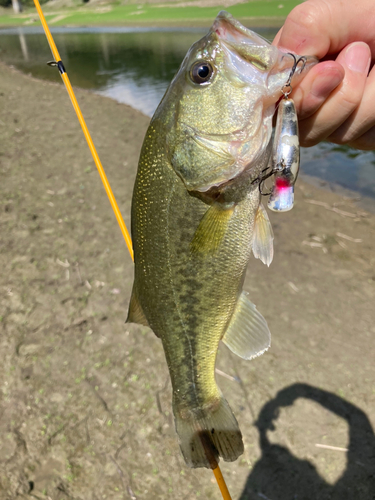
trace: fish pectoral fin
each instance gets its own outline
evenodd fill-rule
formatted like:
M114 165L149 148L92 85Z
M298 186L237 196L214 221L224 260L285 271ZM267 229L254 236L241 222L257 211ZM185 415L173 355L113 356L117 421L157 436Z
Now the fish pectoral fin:
M273 259L273 241L274 237L272 227L265 209L262 204L260 204L256 214L252 242L252 249L254 257L259 259L268 266L270 265Z
M192 254L201 253L207 255L211 253L215 253L218 249L226 233L229 221L234 211L234 205L227 207L223 207L218 203L214 203L206 212L199 224L190 246Z
M148 327L150 327L137 297L135 293L134 288L132 294L130 301L127 319L126 318L126 322L131 323L136 323Z
M233 353L246 360L251 359L264 353L270 347L271 335L266 321L262 315L258 312L255 305L249 301L249 300L242 291L228 328L222 339L224 343Z

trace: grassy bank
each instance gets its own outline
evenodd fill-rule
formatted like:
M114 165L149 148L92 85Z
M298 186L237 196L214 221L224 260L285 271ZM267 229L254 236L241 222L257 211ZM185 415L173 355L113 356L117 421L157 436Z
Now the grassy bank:
M212 21L220 10L224 9L218 0L218 5L201 7L189 5L181 6L160 4L132 5L122 5L118 3L83 5L57 8L55 3L48 3L43 6L47 20L51 26L116 25L127 25L131 26L146 25L186 26L195 25L210 25ZM287 14L301 1L295 0L272 0L268 1L253 1L234 5L225 9L238 19L244 22L250 22L254 25L265 25L270 26L281 25ZM0 27L40 25L35 8L30 8L16 16L11 9L1 9L0 14Z

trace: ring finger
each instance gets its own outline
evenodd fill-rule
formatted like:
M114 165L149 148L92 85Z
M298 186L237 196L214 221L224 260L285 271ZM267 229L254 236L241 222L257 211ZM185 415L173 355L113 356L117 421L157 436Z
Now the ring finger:
M328 141L346 143L361 149L375 149L374 135L373 132L367 134L375 125L375 67L373 67L366 81L365 87L362 99L359 106L357 108L343 124L328 137Z

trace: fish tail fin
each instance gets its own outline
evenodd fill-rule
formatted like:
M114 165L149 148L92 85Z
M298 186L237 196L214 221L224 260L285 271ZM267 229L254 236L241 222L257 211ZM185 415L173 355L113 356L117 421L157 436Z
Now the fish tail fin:
M202 408L197 411L184 410L180 411L177 405L173 404L176 429L179 439L181 450L187 465L193 468L204 467L214 469L217 467L220 456L226 461L235 461L244 451L242 436L237 421L224 397L220 396L219 402L209 409Z

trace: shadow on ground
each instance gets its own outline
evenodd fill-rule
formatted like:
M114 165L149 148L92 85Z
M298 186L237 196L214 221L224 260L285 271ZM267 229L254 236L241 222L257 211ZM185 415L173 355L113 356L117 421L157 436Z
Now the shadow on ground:
M266 403L263 407L255 424L259 430L262 455L249 476L241 496L239 500L253 500L261 498L272 500L303 500L307 499L332 500L375 500L375 436L369 420L364 412L359 408L332 393L314 387L307 384L294 384L278 392L275 398ZM294 456L286 447L271 443L267 436L267 431L274 429L274 424L282 407L291 406L299 397L311 400L319 404L326 409L347 421L349 428L349 440L346 470L335 484L331 485L321 478L316 469L308 460L301 460Z

